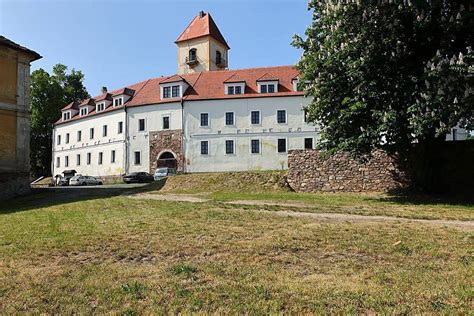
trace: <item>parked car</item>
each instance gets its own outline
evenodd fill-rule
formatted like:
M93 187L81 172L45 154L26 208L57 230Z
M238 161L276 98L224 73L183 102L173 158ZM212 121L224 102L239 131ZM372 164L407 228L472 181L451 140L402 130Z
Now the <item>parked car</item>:
M155 181L169 176L173 176L177 173L175 168L162 167L157 169L156 170L154 174L154 179Z
M128 184L129 183L145 183L154 181L154 177L150 174L146 172L134 172L123 176L123 181Z
M101 180L95 177L91 176L76 175L69 180L69 185L72 186L77 186L96 185L102 185L103 183Z
M76 175L77 172L74 170L66 170L62 172L64 176L57 175L56 177L60 179L57 180L57 185L60 186L68 186L71 178Z

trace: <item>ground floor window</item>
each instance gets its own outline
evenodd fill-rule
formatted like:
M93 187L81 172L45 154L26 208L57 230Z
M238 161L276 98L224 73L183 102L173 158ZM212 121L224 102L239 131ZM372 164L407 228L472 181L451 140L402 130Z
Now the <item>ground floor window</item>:
M313 138L305 138L304 141L304 148L307 149L313 149Z
M91 153L87 153L87 165L90 165L91 163Z
M81 155L79 154L77 154L76 158L76 162L77 166L80 166L81 162Z
M225 148L226 152L227 155L234 154L234 140L226 140L225 144Z
M136 165L140 165L141 163L141 152L137 151L135 151L134 154L134 164Z
M260 152L260 141L258 139L255 139L251 140L251 153L254 154L259 154Z
M111 152L111 163L115 163L116 159L116 152L117 151L113 150Z
M207 141L201 141L201 155L208 155L209 153L209 142Z
M57 157L56 160L56 167L60 167L60 157Z
M65 167L68 167L69 165L69 157L67 156L65 156Z
M279 154L280 153L285 153L287 151L286 146L286 139L282 138L280 139L278 139L278 143L277 145Z
M102 165L103 161L103 153L101 152L99 152L98 159L98 164L101 165Z

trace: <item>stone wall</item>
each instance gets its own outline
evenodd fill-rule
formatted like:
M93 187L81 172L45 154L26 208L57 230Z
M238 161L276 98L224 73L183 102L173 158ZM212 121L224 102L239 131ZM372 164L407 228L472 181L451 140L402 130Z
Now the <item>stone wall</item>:
M150 173L154 174L157 167L157 161L160 155L164 152L171 152L175 157L177 161L177 171L183 171L183 165L184 159L182 149L182 130L168 130L166 131L155 131L149 133L150 155L149 159L150 163Z
M291 150L288 155L288 182L291 188L299 192L369 192L382 192L402 188L408 185L406 178L403 174L396 166L393 158L389 157L384 151L376 151L368 161L361 161L353 159L346 153L337 153L333 155L322 155L320 151L316 150Z
M15 197L16 196L25 194L30 191L30 178L28 172L0 172L0 200L3 200Z

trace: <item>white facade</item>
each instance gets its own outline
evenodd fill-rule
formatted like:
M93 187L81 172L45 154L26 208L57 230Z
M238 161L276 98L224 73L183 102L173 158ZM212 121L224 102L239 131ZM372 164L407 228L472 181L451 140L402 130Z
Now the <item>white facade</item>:
M126 118L125 111L122 109L115 111L109 112L57 125L54 130L53 137L52 174L55 175L60 174L65 170L75 169L79 174L99 176L118 175L125 173L125 124ZM122 124L122 130L119 134L119 124ZM104 137L104 126L107 126L106 134ZM91 135L91 129L93 129L93 135ZM102 161L98 161L100 156Z
M309 103L309 99L291 96L293 97L278 97L220 100L197 101L184 103L185 131L184 129L185 148L184 152L186 169L187 172L237 171L252 170L279 170L287 168L287 150L304 148L305 138L311 138L313 146L320 139L317 127L305 123L303 107ZM277 111L285 111L285 123L277 123ZM233 153L226 153L226 140L232 140L234 144ZM278 139L285 139L286 147L284 151L278 153ZM258 153L251 153L251 140L257 140L259 148ZM208 141L208 154L201 154L201 141ZM260 119L258 124L251 124L252 112L258 112ZM234 123L226 126L226 113L233 113ZM208 114L208 126L201 126L201 114Z
M150 132L172 131L176 130L183 131L183 149L184 162L183 171L188 172L235 171L252 170L279 170L287 168L287 151L291 149L300 149L305 147L305 138L311 138L312 147L320 139L316 127L305 123L303 107L309 103L309 99L299 96L283 97L246 98L222 100L187 101L139 106L102 113L57 125L54 131L53 158L53 175L60 174L65 170L75 169L79 174L99 176L114 176L137 171L150 171L151 165L158 157L150 157ZM209 141L209 154L201 154L201 141ZM233 154L226 153L226 140L234 140ZM251 153L251 140L258 140L258 153ZM201 126L201 113L208 114L208 126ZM285 139L285 150L278 153L278 139ZM284 111L285 122L277 123L277 111ZM226 113L233 113L233 124L226 125ZM258 124L252 124L252 112L258 112ZM105 125L108 134L103 137ZM79 130L81 139L77 140ZM94 132L91 140L91 128ZM138 152L139 161L135 161Z

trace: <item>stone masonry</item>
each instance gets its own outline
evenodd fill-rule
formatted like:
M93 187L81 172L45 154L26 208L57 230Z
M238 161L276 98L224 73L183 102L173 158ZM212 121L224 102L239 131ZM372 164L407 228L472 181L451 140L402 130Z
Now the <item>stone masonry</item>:
M288 155L288 182L290 187L296 191L301 192L383 192L401 188L407 185L404 175L396 166L393 159L384 152L379 150L374 152L369 160L365 161L359 161L350 157L348 153L338 153L326 156L321 154L319 150L291 150Z
M157 161L160 155L164 152L170 152L174 154L177 161L177 171L183 171L183 163L184 159L182 149L182 130L168 130L166 131L155 131L149 133L150 145L150 173L153 175L157 167Z

